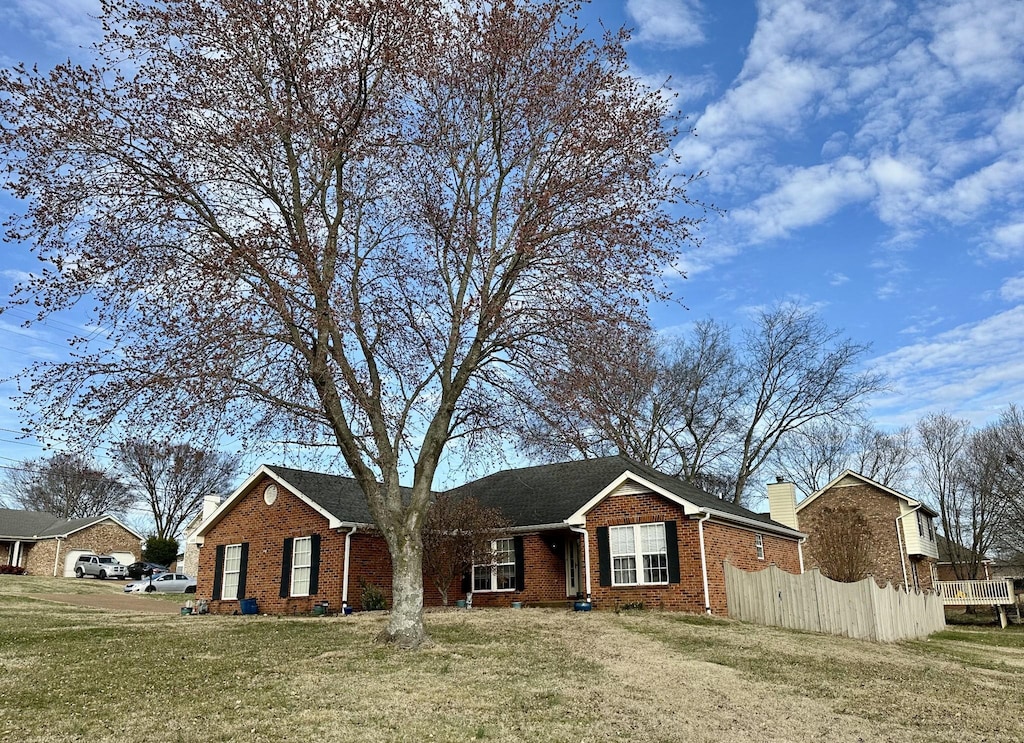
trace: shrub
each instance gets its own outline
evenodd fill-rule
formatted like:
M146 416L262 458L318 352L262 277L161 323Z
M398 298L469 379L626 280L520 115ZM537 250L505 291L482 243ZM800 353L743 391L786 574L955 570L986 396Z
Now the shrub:
M361 601L362 609L366 611L382 610L387 608L386 598L381 588L372 583L360 580L361 592Z
M15 575L23 575L25 572L25 568L17 566L9 565L0 565L0 574Z
M153 535L147 538L145 546L143 550L143 560L162 565L169 566L177 559L178 551L178 540L171 538L163 538Z

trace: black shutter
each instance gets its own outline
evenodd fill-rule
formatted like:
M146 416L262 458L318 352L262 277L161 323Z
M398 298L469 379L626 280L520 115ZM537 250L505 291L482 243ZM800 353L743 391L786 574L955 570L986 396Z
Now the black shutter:
M524 568L525 563L524 556L523 536L516 536L514 539L515 565L515 591L523 591L525 587Z
M668 568L669 584L680 584L680 568L678 550L677 521L666 521L664 524L666 543L666 551Z
M225 549L225 545L217 545L215 551L215 562L212 595L214 599L218 600L222 598L222 585Z
M286 538L283 543L283 551L281 576L279 596L286 599L290 594L290 583L292 563L293 547L293 538Z
M597 534L599 565L599 586L611 586L612 584L610 547L609 542L609 527L603 526L596 529Z
M463 573L461 581L461 593L469 593L472 589L472 570L468 570Z
M249 545L248 543L241 543L240 566L238 580L238 587L237 596L239 600L246 598L245 593Z
M320 544L321 540L320 535L315 534L311 536L311 561L309 587L309 595L316 595L318 592L318 577L320 565Z

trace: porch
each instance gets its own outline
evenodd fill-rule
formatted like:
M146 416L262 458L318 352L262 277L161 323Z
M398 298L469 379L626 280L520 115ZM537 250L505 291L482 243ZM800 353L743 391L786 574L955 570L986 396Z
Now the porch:
M1001 626L1007 626L1006 607L1016 605L1012 578L1003 580L973 580L935 581L933 585L936 595L941 598L943 605L970 606L983 605L994 606L998 608ZM1018 620L1020 619L1020 611L1018 606L1017 612Z

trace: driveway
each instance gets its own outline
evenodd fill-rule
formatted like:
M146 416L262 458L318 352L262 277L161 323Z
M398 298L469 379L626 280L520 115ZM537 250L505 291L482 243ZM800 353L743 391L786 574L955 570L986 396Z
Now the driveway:
M182 595L181 603L147 597L142 595L119 594L29 594L33 598L78 606L117 611L125 611L147 613L174 614L180 614L180 609L189 598L194 598L190 595Z

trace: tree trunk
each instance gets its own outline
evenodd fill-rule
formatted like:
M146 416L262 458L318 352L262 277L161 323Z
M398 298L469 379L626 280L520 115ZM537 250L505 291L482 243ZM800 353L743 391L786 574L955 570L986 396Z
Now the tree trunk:
M402 648L410 649L417 648L429 643L423 624L422 542L418 534L414 536L403 533L396 536L396 544L391 550L393 572L392 585L392 604L389 624L382 634L382 640Z

